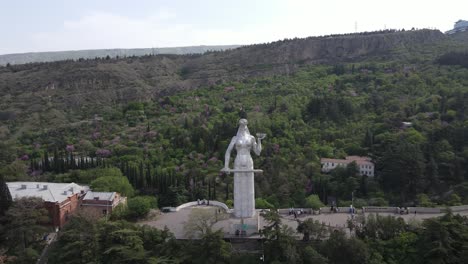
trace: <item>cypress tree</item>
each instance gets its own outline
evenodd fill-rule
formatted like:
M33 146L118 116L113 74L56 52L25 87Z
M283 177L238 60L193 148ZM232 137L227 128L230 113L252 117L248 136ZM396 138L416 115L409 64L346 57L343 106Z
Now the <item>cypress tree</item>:
M139 188L145 187L145 183L144 168L143 163L144 162L140 161L139 170Z
M70 168L72 169L76 169L77 166L76 165L75 158L73 154L73 152L71 152L70 155Z
M213 183L213 198L211 199L216 200L216 181L214 178Z
M150 165L148 162L146 165L146 186L144 187L152 187L152 183L151 170Z
M54 151L53 164L54 170L57 174L60 173L60 168L59 161L58 152L56 148Z
M3 177L3 176L0 175L0 216L3 216L4 214L8 209L12 203L12 197L9 190L7 185Z
M50 165L48 153L47 151L44 151L44 155L43 170L46 171L50 171Z
M212 196L211 195L211 183L209 180L208 185L208 200L211 200Z

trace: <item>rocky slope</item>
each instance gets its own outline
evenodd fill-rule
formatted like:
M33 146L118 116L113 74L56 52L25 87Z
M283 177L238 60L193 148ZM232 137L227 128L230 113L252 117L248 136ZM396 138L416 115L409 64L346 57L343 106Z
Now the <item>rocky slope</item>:
M0 65L15 64L21 64L39 62L47 62L65 60L92 59L97 58L104 58L108 56L111 58L121 57L140 56L162 54L197 54L204 53L208 51L220 51L239 47L239 45L221 45L219 46L194 46L182 47L160 48L121 49L110 49L88 50L61 51L49 52L34 52L26 53L8 54L0 55Z
M438 30L420 30L401 32L379 32L336 36L286 40L265 44L247 46L220 52L210 52L200 55L163 55L110 59L100 59L29 64L0 67L0 118L7 120L29 116L53 109L62 112L78 111L83 114L92 113L93 109L107 107L123 102L156 99L163 95L189 89L253 77L271 76L281 74L291 74L304 65L323 63L335 64L342 62L357 61L368 56L390 56L394 50L410 50L424 45L443 42L447 37Z

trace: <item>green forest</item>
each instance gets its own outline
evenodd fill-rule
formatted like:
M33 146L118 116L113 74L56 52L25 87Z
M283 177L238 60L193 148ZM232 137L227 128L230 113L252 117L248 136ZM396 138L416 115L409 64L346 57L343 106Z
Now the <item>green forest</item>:
M35 126L23 123L21 118L11 118L11 112L0 112L1 123L12 135L0 142L0 176L3 181L35 181L72 182L88 185L95 191L118 191L134 202L134 206L106 221L89 224L85 218L75 217L65 228L49 263L242 263L256 263L260 257L234 253L216 230L209 231L200 241L177 241L168 230L157 230L132 224L152 208L178 205L199 199L217 200L233 206L233 176L221 173L225 152L240 118L248 118L250 134L266 133L262 155L254 157L255 167L265 172L254 177L257 208L309 207L317 196L324 205L335 198L339 206L349 206L352 199L355 206L448 206L468 204L468 55L466 43L448 41L409 49L399 49L353 61L298 66L298 70L289 74L271 74L261 77L252 77L184 90L153 98L62 111L49 104L37 114L41 125ZM297 242L276 214L266 216L271 222L271 229L263 230L265 237L265 259L271 263L460 263L468 258L468 219L449 213L443 217L412 225L405 224L393 217L368 220L358 227L351 227L357 235L350 238L343 233L321 230L316 223L304 223L299 232L309 234ZM355 165L337 169L327 174L321 172L320 158L344 158L350 155L369 156L375 164L375 177L360 176ZM0 255L28 256L37 254L34 241L22 242L1 248ZM2 232L12 226L15 203L2 206ZM41 230L28 230L37 236ZM20 256L18 263L29 263ZM10 241L2 237L2 246ZM261 65L267 70L271 65Z
M278 208L304 206L307 195L316 194L325 202L330 195L344 203L350 200L354 190L360 205L416 205L421 202L420 194L428 195L432 204L449 205L468 202L467 170L468 154L467 140L468 70L462 67L441 65L435 61L423 61L413 64L375 61L349 64L308 66L291 76L275 76L271 78L249 79L239 82L212 86L144 102L132 102L117 106L106 112L96 112L100 117L78 125L25 131L13 144L11 140L2 143L3 163L2 173L7 181L28 180L83 183L89 184L101 177L118 177L119 173L96 170L96 168L118 168L138 194L157 196L161 206L173 206L198 199L211 199L225 202L232 199L232 177L220 173L228 143L236 131L239 118L248 118L251 133L263 132L267 134L263 154L255 158L255 166L264 170L264 174L256 177L256 194ZM376 178L359 176L353 168L326 174L320 172L320 158L343 158L348 155L371 156L376 165ZM408 122L412 125L406 128L402 122Z

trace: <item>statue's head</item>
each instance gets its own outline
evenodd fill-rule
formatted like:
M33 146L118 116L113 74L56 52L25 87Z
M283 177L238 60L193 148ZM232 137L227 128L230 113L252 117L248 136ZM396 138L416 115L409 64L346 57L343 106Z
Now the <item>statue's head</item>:
M242 126L247 126L248 122L247 119L240 119L239 121L239 125Z
M250 135L250 133L247 126L248 122L246 119L240 119L239 122L239 128L237 134L238 135L243 134L245 133Z

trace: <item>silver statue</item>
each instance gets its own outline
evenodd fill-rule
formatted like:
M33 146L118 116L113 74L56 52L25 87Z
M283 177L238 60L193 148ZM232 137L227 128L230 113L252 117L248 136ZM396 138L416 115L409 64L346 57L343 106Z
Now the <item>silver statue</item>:
M256 155L260 155L262 149L261 140L265 138L267 134L261 133L257 133L257 140L250 133L247 126L248 123L246 119L239 119L239 128L236 136L233 137L225 154L225 164L222 171L227 173L234 172L234 213L236 217L253 217L255 213L254 182L254 173L261 172L261 170L255 170L253 166L253 161L249 151L253 150ZM235 145L237 154L234 163L234 169L230 169L229 167L231 152Z

